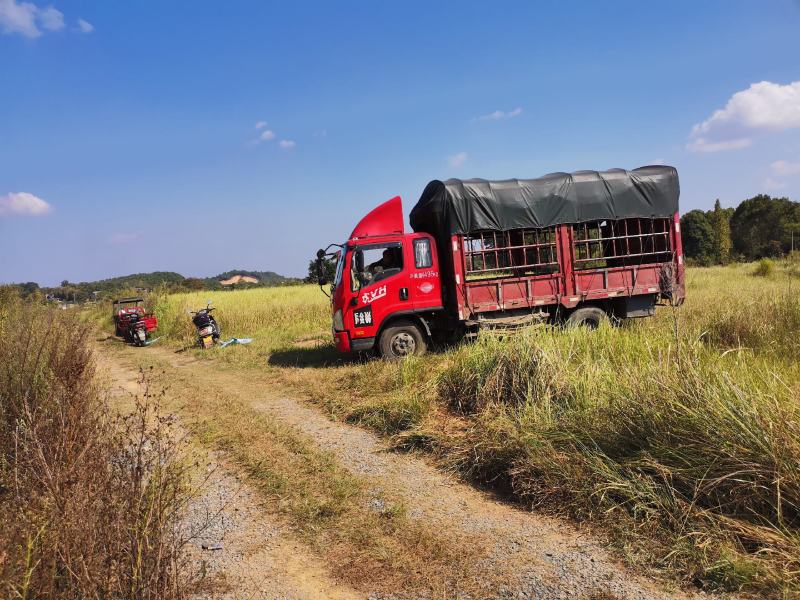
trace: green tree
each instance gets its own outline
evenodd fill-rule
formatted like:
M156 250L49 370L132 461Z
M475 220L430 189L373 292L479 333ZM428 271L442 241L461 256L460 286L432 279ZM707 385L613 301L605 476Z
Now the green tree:
M335 276L336 268L336 262L326 258L323 261L323 274L328 283L332 282ZM318 283L317 261L315 259L310 261L308 269L308 274L304 281L307 283Z
M728 214L721 206L719 199L717 199L713 210L710 214L710 223L713 229L713 257L716 263L725 264L730 263L732 246L730 222L730 218Z
M694 260L701 264L711 264L714 251L714 231L705 212L700 210L692 210L685 214L681 219L681 235L683 246L683 250L686 257Z
M38 283L34 282L26 282L19 285L22 296L26 298L30 296L38 293L40 289Z
M790 233L790 251L795 254L800 248L800 221L794 221L788 224L787 228Z
M191 277L183 279L182 284L183 286L191 290L202 290L205 288L205 284L202 279Z
M800 222L800 205L786 198L773 198L767 195L761 194L744 201L737 207L730 221L731 233L734 250L748 260L754 260L766 257L776 257L787 253L791 250L793 225Z

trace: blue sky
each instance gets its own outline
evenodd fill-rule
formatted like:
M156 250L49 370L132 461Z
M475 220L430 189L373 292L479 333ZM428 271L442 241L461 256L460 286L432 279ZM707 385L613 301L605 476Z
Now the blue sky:
M234 267L303 275L316 248L344 240L360 217L377 203L400 193L407 214L429 179L454 177L527 178L555 171L635 167L660 161L679 168L682 211L711 207L718 196L726 207L760 192L800 199L800 2L790 0L645 3L641 2L484 3L376 2L117 2L0 0L0 282L33 280L48 285L153 270L175 270L185 275L208 276Z

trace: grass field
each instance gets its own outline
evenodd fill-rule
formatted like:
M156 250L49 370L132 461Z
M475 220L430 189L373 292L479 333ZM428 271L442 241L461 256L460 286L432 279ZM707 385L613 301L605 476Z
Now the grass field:
M221 327L223 338L238 337L253 337L254 343L246 347L232 347L214 353L214 357L257 365L265 363L274 352L293 348L297 340L313 341L327 339L330 331L330 317L327 299L316 286L289 286L225 292L197 292L156 296L151 299L152 307L159 319L159 335L165 335L164 341L177 348L192 345L196 340L196 332L187 311L206 307L207 300L213 300L214 314Z
M630 563L673 572L683 579L709 589L739 589L782 596L800 589L800 306L798 268L788 261L767 269L749 265L689 269L686 304L679 309L661 308L655 318L589 331L536 328L503 340L488 336L448 351L395 363L338 356L330 344L328 300L313 286L160 296L154 300L165 343L180 349L192 343L193 329L186 311L204 306L212 298L224 337L254 337L252 345L192 353L247 368L270 369L278 380L295 387L336 416L364 424L390 436L398 447L428 451L467 478L504 490L520 502L592 524L606 533Z

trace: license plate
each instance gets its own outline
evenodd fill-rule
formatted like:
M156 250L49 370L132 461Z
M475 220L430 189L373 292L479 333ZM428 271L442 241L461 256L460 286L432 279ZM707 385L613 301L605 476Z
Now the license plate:
M353 313L354 327L367 327L373 325L373 318L371 308L370 306L366 306L366 307L355 310Z
M209 335L202 338L203 349L204 348L209 348L213 346L213 337Z

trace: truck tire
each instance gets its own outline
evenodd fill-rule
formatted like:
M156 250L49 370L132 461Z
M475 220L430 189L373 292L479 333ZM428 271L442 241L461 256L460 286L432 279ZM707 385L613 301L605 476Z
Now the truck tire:
M408 356L425 354L427 347L425 337L416 324L410 321L401 320L394 323L385 328L379 337L378 350L379 354L383 359L396 360Z
M572 328L582 326L592 329L598 328L600 324L608 320L608 316L601 308L591 306L579 308L571 313L566 322L567 327Z

